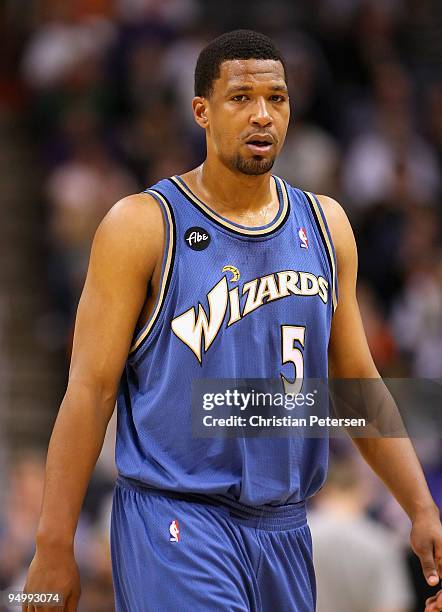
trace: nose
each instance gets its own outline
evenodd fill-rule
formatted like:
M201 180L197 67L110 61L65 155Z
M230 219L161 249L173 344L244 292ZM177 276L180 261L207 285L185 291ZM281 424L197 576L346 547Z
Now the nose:
M250 122L255 126L260 127L265 127L271 125L272 121L272 118L269 112L266 102L264 98L259 98L256 102L253 113L250 118Z

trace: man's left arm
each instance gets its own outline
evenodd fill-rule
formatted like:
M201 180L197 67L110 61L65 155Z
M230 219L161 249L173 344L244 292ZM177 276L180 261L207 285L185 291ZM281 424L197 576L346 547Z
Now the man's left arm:
M442 576L442 529L438 509L431 496L421 467L411 442L408 438L354 438L353 441L366 461L387 486L412 521L411 542L413 550L420 559L424 575L430 586L436 586ZM329 349L329 378L346 378L353 379L380 378L369 349L362 322L356 297L357 261L357 249L352 229L345 213L338 203L325 196L319 196L332 236L336 253L338 277L339 301L333 317Z

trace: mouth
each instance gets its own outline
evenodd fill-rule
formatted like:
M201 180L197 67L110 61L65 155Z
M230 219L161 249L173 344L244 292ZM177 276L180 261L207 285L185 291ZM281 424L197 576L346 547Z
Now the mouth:
M264 153L270 151L273 146L274 142L273 138L269 135L252 135L247 139L245 144L250 151L255 155L259 155Z

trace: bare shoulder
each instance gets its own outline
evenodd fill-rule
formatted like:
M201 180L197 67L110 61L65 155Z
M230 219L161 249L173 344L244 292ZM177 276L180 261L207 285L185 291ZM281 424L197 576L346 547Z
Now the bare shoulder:
M148 236L154 240L163 233L163 219L161 209L155 198L146 193L139 193L127 196L118 201L109 211L100 224L99 229L111 232L116 229L123 238L128 237L132 240L137 236L144 238Z
M356 255L356 246L353 231L347 215L343 207L334 199L325 195L317 195L327 221L334 245L338 261L343 258L351 254Z
M161 256L164 238L164 225L163 216L159 204L151 195L144 193L128 195L116 203L109 211L100 223L95 235L92 250L108 251L111 256L132 260L145 266L147 260L153 261Z
M79 303L75 327L70 379L82 380L93 386L106 385L114 394L133 336L134 330L146 297L146 291L159 261L161 261L163 228L162 215L156 200L146 194L136 194L124 198L115 204L100 223L93 240L87 276Z

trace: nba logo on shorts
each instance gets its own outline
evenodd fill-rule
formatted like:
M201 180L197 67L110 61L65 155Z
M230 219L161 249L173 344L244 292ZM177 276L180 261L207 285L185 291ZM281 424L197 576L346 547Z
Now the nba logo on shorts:
M171 522L169 526L170 538L170 542L179 542L180 538L180 533L178 521L176 519Z
M305 228L304 227L300 227L298 231L298 235L301 241L301 245L300 243L301 248L307 249L309 248L308 244L308 240Z

